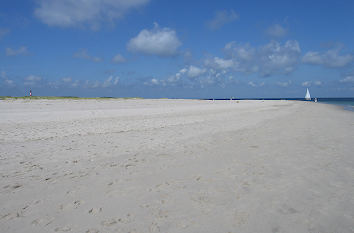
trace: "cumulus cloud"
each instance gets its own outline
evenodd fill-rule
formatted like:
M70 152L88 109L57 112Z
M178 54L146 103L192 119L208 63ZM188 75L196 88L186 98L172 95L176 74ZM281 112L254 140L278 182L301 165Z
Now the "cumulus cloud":
M320 86L324 83L323 82L318 80L316 81L308 81L302 82L302 86L307 87L309 87L313 85L316 86Z
M208 24L206 24L209 29L214 30L221 28L224 25L228 23L230 23L238 19L239 17L239 16L234 10L226 11L228 10L224 10L222 11L217 11L214 16L211 20L206 23Z
M302 59L302 62L305 63L315 65L322 65L326 67L333 68L340 68L346 66L351 63L353 62L353 56L349 54L343 55L340 54L340 49L332 49L325 52L318 52L310 51L306 53Z
M169 77L168 78L166 81L167 83L172 85L176 85L188 71L188 69L187 68L183 68L179 70L176 74Z
M86 88L104 88L113 87L117 85L118 85L119 81L120 78L117 76L115 77L111 75L106 79L101 82L97 80L91 81L87 80L83 83L83 87ZM75 83L76 82L72 83L75 84ZM73 84L72 86L74 86Z
M271 25L268 29L267 27L266 32L269 36L274 37L282 37L286 35L287 31L287 29L286 29L282 26L278 24L273 24L275 25Z
M118 76L116 77L110 76L105 80L104 81L102 85L103 88L104 86L104 88L117 85L119 81L119 77Z
M87 49L80 49L80 50L75 53L74 53L73 57L82 59L89 60L95 62L100 62L103 60L99 57L92 56L88 54Z
M283 87L287 87L291 85L292 83L292 82L290 79L289 81L279 82L276 83L277 85Z
M28 53L27 47L23 46L21 46L21 47L17 49L7 48L6 49L6 56L12 56L23 55L27 55Z
M71 82L71 87L75 87L74 88L79 86L79 80L75 80L74 82Z
M253 48L249 43L243 44L237 43L234 41L227 43L224 48L225 54L226 52L226 56L231 58L236 61L238 61L235 63L240 64L248 63L256 58L256 48Z
M115 55L112 59L112 62L119 64L119 63L123 63L127 60L120 54Z
M296 67L298 63L301 54L301 50L299 45L297 41L287 40L284 45L276 41L272 41L265 45L257 48L253 47L249 44L240 44L235 42L231 42L225 45L224 49L225 53L228 58L232 59L233 63L233 70L241 72L259 72L262 76L267 76L278 73L282 74L286 74L292 72Z
M111 75L106 79L101 82L97 80L91 81L87 80L83 83L83 87L86 88L104 88L113 87L117 85L118 85L119 81L120 78L117 76L115 77ZM75 84L75 83L76 82L72 83ZM74 86L73 84L72 86Z
M342 83L354 83L354 76L352 75L348 75L350 76L347 76L339 81Z
M25 80L30 81L40 81L42 78L38 76L32 75L30 75L26 77Z
M213 67L219 69L228 69L233 67L234 65L234 63L232 59L225 59L217 57L212 58L214 59L206 59L205 61L205 65Z
M169 28L160 28L158 24L154 23L154 28L150 30L146 29L142 30L138 35L130 40L127 45L128 50L135 52L149 55L166 56L173 56L177 54L177 50L181 43L178 38L175 31Z
M178 85L186 87L204 87L208 85L217 85L223 88L227 85L232 83L234 84L238 82L227 70L217 70L213 68L207 67L201 67L190 65L180 70L174 75L170 76L167 80L159 80L159 85L165 85L163 86L169 85L174 86Z
M319 86L323 85L323 82L321 81L314 81L313 84L317 86Z
M15 85L14 84L14 81L9 79L5 79L7 80L4 80L6 85L11 86Z
M0 74L1 79L2 79L4 84L7 86L14 86L15 84L15 82L7 77L7 75L5 71L2 71Z
M40 76L30 75L26 77L24 83L25 86L34 86L38 84L42 79Z
M73 80L72 79L71 77L66 77L62 78L62 81L65 83L69 83Z
M268 76L276 74L286 74L292 72L297 66L300 60L301 50L298 42L289 40L283 43L272 41L262 46L257 47L253 47L249 44L243 44L232 42L226 44L224 49L225 57L210 57L204 60L204 63L197 65L189 65L179 70L176 74L169 77L165 80L157 80L156 85L173 85L194 86L199 85L202 87L206 85L218 85L222 87L229 84L234 84L238 82L234 77L235 72L250 73L257 73L263 76ZM259 82L251 81L246 84L255 87L261 87L265 85L265 82ZM277 85L285 87L291 85L291 81L278 82Z
M249 86L254 87L261 87L265 85L265 82L256 83L252 81L249 81L248 84Z
M306 87L310 87L312 82L310 81L306 81L302 83L302 86Z
M71 27L87 25L96 30L102 22L112 22L117 19L123 17L129 10L140 7L149 2L149 0L38 0L37 6L34 12L35 16L44 23L50 26Z
M197 77L201 75L206 72L206 69L204 69L191 65L186 72L187 72L188 77L193 78Z
M152 80L151 78L151 83L156 85L159 84L159 80L158 80L154 78Z
M144 85L151 86L165 86L168 84L166 83L170 81L166 80L168 81L162 79L152 78L144 82Z
M279 72L280 73L289 73L293 71L298 63L299 58L301 53L300 47L297 41L288 41L283 45L275 41L273 41L268 44L262 47L259 53L261 62L260 60L261 71L263 75L268 75Z

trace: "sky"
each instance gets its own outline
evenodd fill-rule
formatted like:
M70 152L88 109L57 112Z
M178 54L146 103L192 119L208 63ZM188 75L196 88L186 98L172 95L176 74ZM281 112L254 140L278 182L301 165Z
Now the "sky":
M0 0L0 96L21 96L28 95L30 89L35 96L126 97L163 98L288 98L304 97L307 87L313 97L354 97L354 0L273 1L242 1L226 0L210 1L192 0L188 1L146 0Z

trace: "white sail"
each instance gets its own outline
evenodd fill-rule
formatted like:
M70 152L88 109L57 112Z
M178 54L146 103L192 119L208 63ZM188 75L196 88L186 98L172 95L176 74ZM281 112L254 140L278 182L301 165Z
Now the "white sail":
M307 90L305 97L306 100L311 100L311 98L310 93L308 87Z

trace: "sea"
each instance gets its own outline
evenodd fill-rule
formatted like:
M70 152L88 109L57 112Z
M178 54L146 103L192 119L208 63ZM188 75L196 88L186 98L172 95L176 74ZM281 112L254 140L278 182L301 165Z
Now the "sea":
M319 103L330 104L340 106L344 108L345 110L354 111L354 98L317 98L317 102ZM234 100L288 100L307 101L315 101L315 97L310 100L306 100L303 98L242 98L240 99L236 98L231 99ZM230 100L228 99L214 99L217 100ZM208 99L211 100L213 99Z
M317 98L317 99L319 103L323 103L337 105L341 106L345 109L347 110L354 111L354 98Z

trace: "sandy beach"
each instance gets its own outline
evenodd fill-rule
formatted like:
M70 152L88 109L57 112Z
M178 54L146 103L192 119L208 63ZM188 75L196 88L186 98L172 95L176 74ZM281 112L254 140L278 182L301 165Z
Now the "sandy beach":
M310 102L288 101L237 101L118 99L65 100L0 100L0 233L25 232L87 232L161 232L165 233L196 232L247 232L268 232L275 233L288 232L339 233L354 232L354 112L346 111L334 106Z

